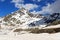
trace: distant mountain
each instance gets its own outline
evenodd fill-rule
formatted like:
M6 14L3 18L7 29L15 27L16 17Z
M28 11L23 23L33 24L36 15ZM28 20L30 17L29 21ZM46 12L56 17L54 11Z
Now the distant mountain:
M60 13L54 13L49 16L44 18L46 24L47 23L49 25L55 25L60 24Z

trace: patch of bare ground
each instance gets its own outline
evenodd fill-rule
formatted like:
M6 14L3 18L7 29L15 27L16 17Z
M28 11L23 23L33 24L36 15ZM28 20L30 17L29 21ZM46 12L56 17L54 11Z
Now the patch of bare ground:
M30 33L38 34L41 33L50 33L48 34L56 33L60 32L60 28L55 28L45 29L33 28L27 29L23 29L19 28L21 29L16 29L12 32L17 32L26 31Z
M16 29L12 32L18 32L23 31L23 29Z

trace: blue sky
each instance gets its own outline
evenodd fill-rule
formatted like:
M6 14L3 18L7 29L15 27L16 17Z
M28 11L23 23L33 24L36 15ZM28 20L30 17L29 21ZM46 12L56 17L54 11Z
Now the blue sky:
M28 10L32 13L41 13L42 14L47 13L51 13L56 12L56 8L58 13L60 11L58 11L60 7L60 6L56 5L60 3L60 1L58 0L59 1L55 0L0 0L0 17L6 16L6 15L10 14L10 13L20 9L22 7L23 7ZM54 7L53 8L53 6L54 6ZM56 6L56 7L55 8L55 6ZM53 10L53 11L52 12L52 10Z
M14 5L14 4L9 2L12 0L6 0L4 1L0 1L0 16L4 16L12 12L17 10L17 9Z

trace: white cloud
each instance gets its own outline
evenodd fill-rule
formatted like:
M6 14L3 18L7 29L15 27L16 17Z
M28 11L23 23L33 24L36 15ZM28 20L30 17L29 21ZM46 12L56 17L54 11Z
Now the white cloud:
M23 7L28 10L31 10L38 7L38 5L34 4L15 4L16 7L19 8Z
M47 6L42 7L42 10L40 11L36 11L38 12L34 11L31 13L41 13L39 14L50 13L51 12L50 5L51 4L47 4Z
M38 12L34 11L31 13L35 13L42 13L40 14L49 13L60 13L60 0L56 0L54 3L50 4L48 2L47 6L42 7L42 10L40 11L36 11Z
M45 10L50 13L60 13L60 0L56 0L55 2L43 8L43 10Z
M50 5L52 4L47 4L47 6L42 7L42 11L39 12L43 13L51 13Z
M53 13L60 12L60 0L56 0L55 2L51 4L47 3L47 6L42 7L42 10L40 11L36 11L38 12L34 11L31 13L35 13L43 13L41 14L46 13ZM14 0L11 2L15 3L15 7L19 8L23 7L29 10L30 10L40 7L38 5L34 4L24 4L24 0ZM42 1L40 0L32 0L35 1Z
M38 5L34 4L26 4L21 7L24 7L26 9L31 10L38 7Z
M60 14L60 0L56 0L56 3L55 1L52 5L51 3L50 9L51 7L51 12L54 13L54 12L58 13L59 12Z
M24 0L12 0L13 3L15 3L15 7L19 8L24 7L26 9L31 10L38 7L38 5L34 4L24 4Z
M25 1L23 0L12 0L13 3L23 3Z

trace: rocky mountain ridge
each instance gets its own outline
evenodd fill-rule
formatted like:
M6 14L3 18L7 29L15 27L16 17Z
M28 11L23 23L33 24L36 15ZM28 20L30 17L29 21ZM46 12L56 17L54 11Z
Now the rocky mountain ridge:
M4 27L5 26L5 27L7 26L10 27L11 25L12 27L21 27L21 26L24 27L25 26L25 27L33 26L33 24L30 23L36 22L35 21L38 21L41 20L43 18L43 16L39 14L33 14L29 12L28 10L25 9L25 8L21 8L20 10L18 10L16 12L14 12L12 14L10 14L0 19L0 26L3 26ZM35 26L38 26L37 23L35 24ZM30 25L31 24L31 25Z

